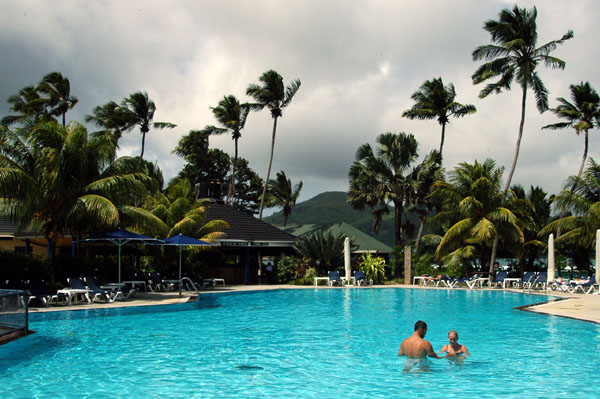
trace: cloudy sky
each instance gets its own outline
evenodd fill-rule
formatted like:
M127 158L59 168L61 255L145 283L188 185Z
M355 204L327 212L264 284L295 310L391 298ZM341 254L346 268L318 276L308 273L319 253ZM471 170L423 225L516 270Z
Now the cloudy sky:
M515 148L520 112L520 90L516 87L510 92L478 99L480 86L474 86L470 77L480 63L472 61L472 49L490 42L489 34L482 29L485 20L496 19L503 8L513 8L514 2L465 0L415 1L342 0L98 1L56 1L0 0L0 115L8 114L7 98L26 85L36 84L47 72L58 71L70 79L72 92L80 101L67 118L80 121L97 106L113 100L118 102L132 92L146 90L157 106L155 120L177 123L177 129L151 131L147 137L145 158L158 162L167 180L177 174L183 162L171 153L181 136L215 122L209 107L230 93L247 102L244 90L269 68L280 72L286 83L298 77L303 85L279 122L272 174L283 169L293 182L304 181L301 201L325 191L348 190L347 173L359 145L374 141L381 132L412 132L419 142L421 156L439 146L441 128L436 121L410 121L400 115L412 105L411 95L425 81L439 76L455 85L458 102L476 105L478 113L449 123L443 152L446 171L461 162L492 158L509 170ZM539 45L559 38L571 28L576 36L552 53L568 63L564 71L539 67L539 73L550 91L551 107L556 106L556 97L569 97L569 84L587 81L600 90L600 76L598 47L600 3L592 1L545 1L537 3ZM559 121L550 111L540 116L532 99L528 104L524 135L514 183L540 186L555 194L569 175L576 174L583 150L583 138L570 131L540 131L541 126ZM239 143L240 153L264 179L268 161L272 121L267 110L251 114ZM141 135L135 130L122 138L120 155L139 155ZM211 137L211 145L233 154L234 144L229 136ZM597 130L591 132L590 156L600 160L600 141ZM518 6L531 8L536 2L520 1Z

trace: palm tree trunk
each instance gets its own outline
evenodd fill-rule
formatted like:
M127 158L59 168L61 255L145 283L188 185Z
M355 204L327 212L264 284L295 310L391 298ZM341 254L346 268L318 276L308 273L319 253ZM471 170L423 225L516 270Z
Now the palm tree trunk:
M394 229L395 237L395 245L401 247L402 245L402 225L401 221L403 209L401 202L400 204L395 201L394 200L395 218L395 225Z
M66 127L66 113L65 111L62 115L62 121L63 127Z
M445 136L445 123L443 123L442 126L441 138L440 147L440 156L442 153L443 147Z
M519 131L514 156L511 168L505 186L504 191L505 195L510 187L510 184L515 170L520 148L521 139L522 139L525 117L526 104L527 86L525 83L522 88L523 90L522 97L521 114L521 118L519 127ZM499 237L500 236L496 235L493 244L489 267L489 271L492 272L493 270L493 264L494 264L497 251Z
M584 132L584 151L582 159L579 170L577 176L578 180L581 176L582 172L584 168L585 163L588 151L588 131L587 128ZM573 191L575 187L573 186L571 190L572 191Z
M142 132L142 143L141 148L140 161L140 165L141 165L143 157L145 145L145 134L146 133Z
M426 217L419 217L419 220L420 224L418 232L415 243L415 247L414 254L417 255L418 253L419 245L422 234L424 228L424 224L426 219Z
M264 184L261 199L259 213L259 220L262 220L262 215L266 193L268 182L269 180L272 163L273 158L275 141L277 124L277 116L274 119L272 135L272 139L270 156L267 174Z
M285 227L286 226L289 215L289 213L284 212L284 222L283 226Z
M235 168L237 163L238 153L238 140L236 137L235 142L235 148L234 161L232 167L232 174L229 185L227 197L227 203L231 204L232 202L233 204L233 199L235 192Z
M518 137L516 145L515 152L511 168L506 182L504 191L506 192L509 188L516 166L519 153L521 140L522 138L525 119L526 99L527 90L527 86L525 84L523 87L522 101L521 112L521 119L520 121Z

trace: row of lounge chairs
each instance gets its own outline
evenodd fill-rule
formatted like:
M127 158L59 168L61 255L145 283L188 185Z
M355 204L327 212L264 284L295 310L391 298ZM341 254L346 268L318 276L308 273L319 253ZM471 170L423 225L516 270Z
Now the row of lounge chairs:
M354 284L358 286L365 285L373 285L373 279L368 279L365 272L361 270L359 270L354 273L353 280ZM330 287L334 285L345 285L345 278L340 277L339 271L328 271L328 284Z
M501 286L504 288L510 287L528 289L546 289L558 290L564 292L575 293L580 291L586 294L592 294L596 288L600 295L600 287L596 283L594 274L587 280L563 280L559 279L549 283L548 280L547 272L526 272L522 278L509 278L508 273L504 271L500 271L496 275L493 281L486 277L479 275L468 277L453 278L447 275L441 275L436 277L424 276L418 276L413 280L413 284L420 280L421 285L428 286L430 283L436 287L442 286L444 287L453 288L463 284L470 289L487 285L491 288Z

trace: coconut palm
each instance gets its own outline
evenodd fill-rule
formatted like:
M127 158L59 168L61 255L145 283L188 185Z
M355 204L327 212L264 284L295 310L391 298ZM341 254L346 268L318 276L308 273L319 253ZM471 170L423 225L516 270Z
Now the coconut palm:
M2 131L2 150L0 154L0 213L19 221L19 228L43 233L52 248L51 255L53 260L56 240L68 231L76 238L97 230L114 227L120 224L122 213L135 208L129 205L134 198L156 188L156 182L145 174L136 170L138 163L134 158L122 158L110 163L113 148L111 143L101 138L89 138L85 127L73 121L64 127L55 121L38 124L30 133L14 132L7 129Z
M593 248L595 241L596 231L600 225L600 165L591 157L581 177L571 176L566 182L563 190L554 198L554 202L559 208L569 210L572 214L551 222L540 231L540 235L543 236L560 229L564 232L554 241L558 244L562 243L573 246L578 246L588 249Z
M348 195L348 202L356 209L363 210L367 207L371 208L374 216L374 231L380 225L384 214L388 213L393 204L395 216L395 226L394 230L395 244L401 246L403 232L402 219L409 194L413 189L409 174L405 174L417 157L418 144L413 135L401 132L397 134L391 133L383 133L376 139L377 145L376 151L367 143L360 146L356 152L355 161L352 165L349 172L350 185Z
M141 147L140 162L143 157L145 146L145 142L146 134L149 133L151 127L156 129L175 128L177 125L167 122L153 122L154 114L156 110L156 105L148 96L147 92L136 92L131 94L126 98L122 100L119 112L123 112L123 116L126 122L123 131L128 131L132 129L136 126L139 126L142 137L142 143Z
M429 119L437 119L438 123L442 126L441 139L439 153L442 154L445 136L445 129L452 116L456 118L475 113L476 109L474 105L469 104L465 105L459 103L455 101L456 95L455 88L451 82L445 87L442 78L435 78L430 81L425 81L418 91L414 92L411 97L415 102L411 109L404 111L402 116L412 119L418 119L422 120Z
M562 129L570 127L574 129L576 134L584 133L584 151L578 172L576 176L580 177L584 167L588 151L588 131L599 125L600 113L600 97L588 82L582 82L578 85L570 85L572 103L561 97L556 100L561 103L551 111L560 118L567 121L544 126L542 129Z
M291 180L287 177L284 171L279 171L276 176L276 179L271 179L267 193L267 199L265 203L267 207L281 207L284 215L284 222L283 226L286 226L288 218L291 213L293 208L295 205L303 185L302 180L294 186L292 186Z
M340 266L344 264L344 247L345 235L342 233L335 235L329 231L324 232L320 230L312 234L301 237L296 243L296 247L303 257L309 261L311 267L316 268L318 276L324 274L331 270L337 270ZM351 251L355 250L359 247L351 242Z
M238 157L238 140L241 136L241 131L245 126L246 120L250 109L250 105L246 103L240 104L239 100L233 95L225 96L219 103L217 107L211 108L214 115L222 128L213 128L212 134L221 134L226 132L230 133L235 144L234 159L232 165L232 172L227 195L227 202L231 203L235 194L235 168Z
M46 96L47 104L50 109L50 115L58 117L58 116L62 116L62 123L63 127L66 126L66 113L76 105L78 101L78 99L70 94L70 80L64 77L58 72L53 72L46 75L38 86L38 90Z
M278 118L282 117L282 112L284 108L288 106L300 87L301 83L299 79L294 80L287 86L284 85L282 76L273 69L263 73L259 78L261 85L255 84L250 84L246 92L257 102L251 105L253 110L261 110L266 107L270 110L273 121L273 126L270 155L266 178L265 178L259 211L259 219L262 220L262 214L273 158L277 125Z
M52 120L46 109L46 101L35 86L27 86L19 91L19 93L9 97L7 101L10 105L10 111L18 114L16 115L8 115L2 118L0 123L5 126L9 126L17 124L30 128L39 122Z
M116 150L118 147L118 143L127 124L128 112L113 101L111 101L104 105L95 107L92 115L87 115L84 120L89 123L93 123L102 129L100 131L92 133L93 136L108 135L114 144Z
M525 120L526 102L528 89L532 89L536 99L536 104L539 111L543 112L548 109L548 92L536 70L537 65L543 63L548 67L564 69L565 65L564 60L548 55L565 41L573 37L573 32L569 30L561 39L551 41L537 48L537 28L536 23L537 11L535 7L531 10L521 9L515 5L512 11L508 9L502 10L499 15L499 20L488 20L484 25L484 29L491 34L492 44L477 47L472 54L474 61L488 60L476 70L472 77L473 83L478 84L497 78L495 82L487 84L480 92L479 97L484 98L493 92L499 93L503 90L509 90L514 79L520 86L522 91L521 116L516 146L512 164L505 185L505 192L510 186L518 158Z
M517 218L511 209L506 207L507 201L501 187L503 168L496 168L494 160L487 159L482 163L475 161L474 164L461 163L449 174L449 180L436 182L430 195L433 200L441 204L441 210L429 221L435 226L440 226L444 228L445 232L436 250L435 255L437 259L449 261L457 258L464 259L478 257L480 265L484 264L496 237L505 242L523 242L523 234L519 227Z

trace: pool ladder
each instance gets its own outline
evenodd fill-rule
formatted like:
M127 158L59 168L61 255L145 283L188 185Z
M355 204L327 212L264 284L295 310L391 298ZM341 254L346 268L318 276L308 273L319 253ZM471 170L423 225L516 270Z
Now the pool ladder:
M184 277L181 279L181 283L183 286L184 281L186 281L186 285L189 290L190 284L196 292L198 295L199 293L199 291L193 281L188 277Z

